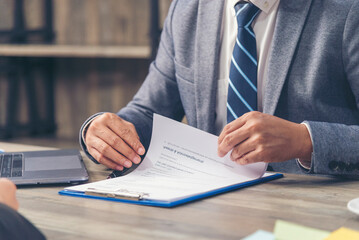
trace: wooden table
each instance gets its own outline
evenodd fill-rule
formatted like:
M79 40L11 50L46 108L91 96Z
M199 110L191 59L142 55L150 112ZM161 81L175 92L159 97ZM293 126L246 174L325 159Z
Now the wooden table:
M36 187L19 188L17 195L20 205L20 212L35 224L50 239L66 240L71 239L177 239L239 239L252 233L259 229L272 231L276 220L280 219L329 231L333 231L343 226L354 229L359 231L359 216L350 212L346 207L348 201L359 196L359 182L355 180L348 180L325 177L320 177L285 174L284 178L191 203L171 209L141 206L114 202L79 198L58 195L58 191L66 186ZM86 158L85 162L90 173L90 181L104 179L109 173L103 166L95 165ZM42 149L46 148L5 143L0 143L0 147L8 151L20 151Z

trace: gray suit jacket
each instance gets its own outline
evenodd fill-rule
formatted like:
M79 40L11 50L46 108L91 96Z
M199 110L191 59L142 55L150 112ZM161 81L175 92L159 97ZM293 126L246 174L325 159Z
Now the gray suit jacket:
M340 175L359 175L359 11L359 0L281 0L279 7L268 69L268 76L264 99L264 112L298 123L305 121L309 126L313 143L312 165L309 173ZM156 60L151 64L149 73L141 88L130 103L117 114L123 118L134 123L144 145L148 146L150 140L153 114L155 112L180 121L185 114L190 125L211 133L214 133L216 93L219 64L220 34L224 2L217 0L174 0L165 23ZM285 162L269 164L275 171L297 173L306 173L294 160Z

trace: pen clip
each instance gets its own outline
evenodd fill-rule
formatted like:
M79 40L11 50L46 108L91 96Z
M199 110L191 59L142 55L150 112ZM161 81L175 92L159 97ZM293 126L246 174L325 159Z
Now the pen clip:
M110 191L93 188L88 188L85 192L86 195L97 196L111 198L123 199L130 200L142 200L145 194L141 193L131 192Z

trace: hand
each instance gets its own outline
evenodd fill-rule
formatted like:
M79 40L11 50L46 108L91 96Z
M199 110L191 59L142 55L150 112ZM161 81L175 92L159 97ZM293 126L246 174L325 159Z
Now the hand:
M16 198L16 186L9 180L4 178L0 178L0 203L2 203L16 210L17 210L19 206L18 202Z
M237 119L226 125L219 137L218 142L218 155L222 157L232 150L231 156L231 160L243 165L258 162L281 162L295 158L299 158L305 161L310 161L312 149L312 145L309 133L305 125L295 123L270 115L258 112L250 112L245 114Z
M124 120L115 114L111 113L105 113L94 119L92 123L90 124L86 133L85 140L88 151L98 162L110 168L122 171L124 167L129 168L134 164L132 163L139 164L142 158L139 156L144 154L145 150L139 139L139 137L133 124Z

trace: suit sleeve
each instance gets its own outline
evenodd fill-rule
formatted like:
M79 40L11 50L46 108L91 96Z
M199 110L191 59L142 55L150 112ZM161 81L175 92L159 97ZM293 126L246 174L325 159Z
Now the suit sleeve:
M174 45L172 35L172 18L178 1L174 0L171 5L168 15L165 21L160 43L156 58L151 64L149 69L149 73L141 87L132 100L126 107L121 110L116 114L125 120L133 123L142 143L147 150L150 142L152 130L153 113L157 113L170 118L180 121L184 117L184 112L179 93L175 75L174 50ZM82 137L86 124L101 113L98 113L89 118L81 127L79 139L80 139L80 145L89 158L95 162L98 162L88 153L86 145Z
M130 103L124 108L119 111L118 115L124 119L134 124L144 146L147 149L149 145L152 129L153 113L157 113L170 118L180 121L184 117L184 112L180 97L175 75L175 57L174 44L172 34L172 19L178 1L173 1L169 10L168 16L166 18L156 59L150 65L149 73L141 87Z
M346 125L338 123L327 123L323 122L305 121L312 135L313 148L312 161L310 173L351 176L359 176L359 125ZM359 117L359 39L357 35L359 31L359 2L355 1L348 15L343 34L343 42L342 49L344 70L352 91L356 101L356 111Z
M16 211L7 206L3 204L0 204L0 239L15 240L44 240L46 239L44 235L26 219Z

